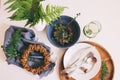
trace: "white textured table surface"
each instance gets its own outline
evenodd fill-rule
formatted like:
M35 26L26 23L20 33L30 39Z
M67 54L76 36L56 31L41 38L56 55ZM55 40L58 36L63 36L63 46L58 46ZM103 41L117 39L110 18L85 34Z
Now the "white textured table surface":
M98 20L102 25L102 30L95 38L91 39L87 39L83 34L83 32L81 35L79 41L88 40L93 41L100 44L104 47L105 47L112 57L113 61L114 61L115 69L114 80L119 80L120 78L119 73L120 75L120 63L119 65L120 59L120 48L119 50L120 42L120 35L119 37L120 31L120 0L47 0L42 4L45 4L46 6L47 3L59 5L66 6L69 8L64 11L63 15L67 15L73 17L75 14L80 12L81 14L81 15L77 20L81 27L81 31L85 25L91 21L96 20ZM41 32L36 32L38 38L40 38L39 41L44 43L50 46L52 50L57 56L57 64L53 73L52 73L48 76L44 78L40 79L39 78L37 75L33 75L25 70L13 65L8 65L5 60L6 58L1 48L0 51L0 80L59 80L58 72L58 68L59 60L63 54L64 50L62 49L57 48L52 45L51 45L46 36L46 34L45 30ZM14 21L10 21L7 17L11 15L11 13L8 14L5 10L4 10L6 6L2 4L7 0L1 0L0 5L0 45L4 44L3 43L4 37L4 33L7 28L11 25L22 26L20 27L24 26L25 21L20 21L18 22Z

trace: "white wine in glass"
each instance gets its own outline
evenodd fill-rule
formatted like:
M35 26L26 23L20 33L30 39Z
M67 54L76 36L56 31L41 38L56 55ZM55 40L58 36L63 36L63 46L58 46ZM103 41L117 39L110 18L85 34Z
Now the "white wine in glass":
M97 21L93 21L88 24L84 26L83 31L84 35L88 37L89 38L94 38L101 30L101 24Z

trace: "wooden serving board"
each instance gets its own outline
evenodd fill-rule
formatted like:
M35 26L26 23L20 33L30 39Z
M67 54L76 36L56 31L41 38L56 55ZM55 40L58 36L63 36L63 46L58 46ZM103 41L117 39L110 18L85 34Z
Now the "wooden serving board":
M105 80L113 80L114 72L114 65L112 59L110 55L105 48L104 48L100 45L94 42L91 42L88 41L84 42L79 42L82 43L87 43L92 45L95 46L98 51L99 51L102 61L105 60L108 68L108 73L105 78ZM63 59L64 55L63 55L60 62L59 67L59 74L60 80L76 80L71 77L67 77L67 74L62 72L63 68L64 70L63 63ZM100 70L97 74L96 76L95 76L91 79L89 80L102 80L100 78L101 72L101 68Z

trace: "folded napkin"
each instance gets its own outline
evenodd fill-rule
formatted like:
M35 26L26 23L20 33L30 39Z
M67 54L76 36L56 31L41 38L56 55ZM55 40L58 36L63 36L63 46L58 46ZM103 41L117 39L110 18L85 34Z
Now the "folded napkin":
M21 58L21 56L24 50L28 48L27 47L31 44L39 44L46 48L50 53L51 56L51 52L50 47L49 47L46 45L42 43L35 41L35 33L30 29L13 26L11 26L6 30L5 35L4 42L3 46L5 47L3 49L5 53L7 59L5 60L9 63L7 64L12 64L16 65L20 67L23 67L20 60ZM16 57L15 57L11 59L9 58L8 54L5 49L7 47L12 36L15 32L16 30L20 29L21 31L20 33L22 37L19 41L18 43L17 54L21 55ZM37 54L37 52L33 52L28 56L33 60L28 61L29 67L30 65L33 69L34 68L38 67L44 64L44 56L41 54ZM46 76L53 70L53 69L55 65L55 64L56 63L51 60L49 65L48 68L40 73L37 74L41 77Z

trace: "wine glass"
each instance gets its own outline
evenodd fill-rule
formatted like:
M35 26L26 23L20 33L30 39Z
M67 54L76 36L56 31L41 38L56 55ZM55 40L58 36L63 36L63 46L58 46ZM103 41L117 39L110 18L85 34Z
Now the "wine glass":
M85 36L89 38L93 38L97 36L96 35L101 31L101 26L100 22L96 21L91 21L91 22L85 25L83 29L83 32Z

